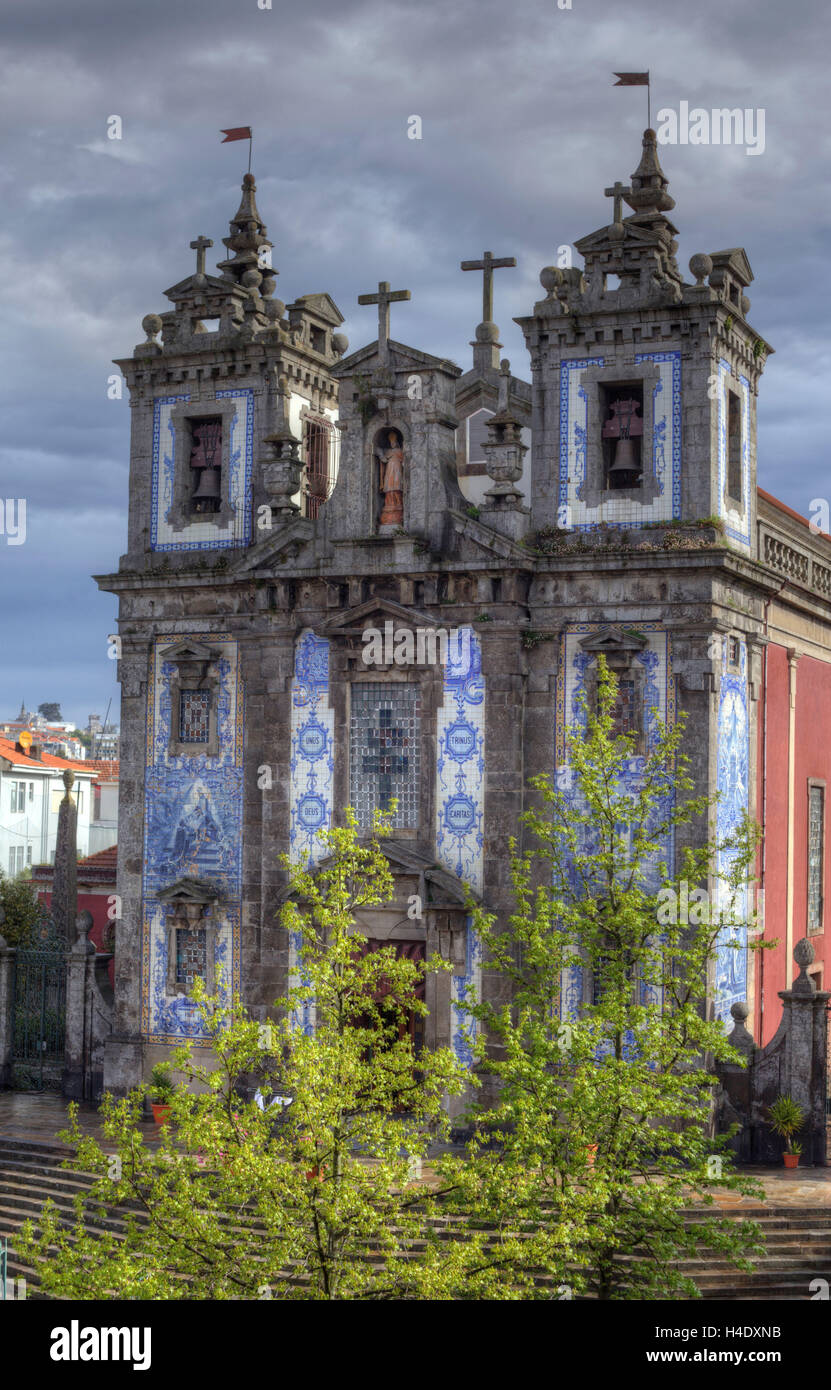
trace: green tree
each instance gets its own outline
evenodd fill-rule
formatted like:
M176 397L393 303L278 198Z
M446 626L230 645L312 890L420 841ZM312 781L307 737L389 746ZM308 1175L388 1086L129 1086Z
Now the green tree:
M742 1268L758 1241L758 1228L713 1214L713 1192L725 1188L762 1196L759 1186L732 1170L727 1136L712 1137L713 1060L741 1061L706 1003L717 941L747 917L744 906L757 835L747 819L719 843L712 830L713 799L695 795L682 747L684 719L668 730L652 710L653 734L635 787L622 776L636 753L632 736L615 736L613 714L618 682L600 657L596 711L586 705L568 743L569 791L536 777L540 807L525 814L530 846L520 855L512 845L511 873L516 906L505 931L488 912L473 909L487 969L511 981L511 1003L467 1003L478 1026L475 1046L480 1074L496 1083L496 1104L476 1115L477 1134L468 1166L447 1160L444 1177L455 1182L459 1214L512 1229L514 1237L494 1244L492 1264L474 1277L489 1288L522 1289L524 1297L551 1297L550 1282L607 1299L697 1296L696 1286L677 1266L702 1248L724 1252ZM563 1007L563 983L575 970L580 1007ZM683 1215L693 1203L712 1209L692 1224ZM685 842L677 868L672 845ZM539 1285L539 1271L549 1274L549 1288Z
M453 1285L438 1228L424 1227L433 1202L428 1190L410 1182L412 1161L448 1132L443 1098L465 1084L449 1049L416 1055L406 1023L411 1013L425 1012L417 993L424 966L397 957L392 947L367 952L355 922L356 911L388 902L394 885L379 839L380 820L370 843L360 844L350 812L348 824L325 835L330 856L314 871L291 870L292 895L282 910L282 927L297 942L299 979L282 999L279 1020L267 1025L251 1020L241 1005L207 998L201 983L193 994L212 1031L210 1049L183 1046L171 1058L181 1077L157 1151L148 1146L138 1125L146 1087L121 1100L106 1096L101 1109L106 1147L80 1133L75 1114L68 1137L78 1151L71 1165L97 1174L92 1199L77 1198L75 1227L67 1231L49 1207L17 1245L37 1262L44 1288L63 1297L374 1299L412 1295L443 1296ZM292 1103L264 1110L239 1094L252 1081ZM101 1216L126 1203L123 1232L107 1230ZM404 1253L416 1243L416 1260ZM314 1029L301 1025L313 1014Z
M25 946L31 942L37 929L44 920L45 914L43 907L36 897L30 880L21 876L10 878L0 871L0 909L3 915L0 925L0 934L10 946Z

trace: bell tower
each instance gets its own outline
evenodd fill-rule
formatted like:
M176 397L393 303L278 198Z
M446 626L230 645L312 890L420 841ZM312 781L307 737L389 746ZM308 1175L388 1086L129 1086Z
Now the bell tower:
M627 186L618 182L604 191L612 200L613 222L574 242L585 263L583 269L547 267L539 275L546 294L528 317L519 319L532 360L533 392L531 511L533 529L591 530L603 525L624 529L718 518L731 544L752 553L756 502L756 396L764 360L771 350L749 325L747 289L753 277L745 252L739 248L693 256L689 264L696 283L686 283L676 262L677 231L668 215L675 205L658 158L655 131L645 131L641 159ZM633 212L623 218L624 202Z

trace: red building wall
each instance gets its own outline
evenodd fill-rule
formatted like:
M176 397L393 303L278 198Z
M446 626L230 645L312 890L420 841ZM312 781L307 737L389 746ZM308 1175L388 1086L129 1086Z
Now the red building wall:
M758 817L765 822L764 854L760 854L759 877L765 892L765 940L778 939L776 948L756 955L756 997L754 1037L764 1045L774 1034L782 1015L778 991L787 988L787 902L790 702L788 649L771 642L767 649L767 673L759 715L758 742ZM831 665L802 654L796 664L793 813L793 945L807 933L808 779L820 779L826 782L826 814L824 859L824 931L809 936L815 951L814 971L821 970L822 987L828 987L829 975L825 957L825 941L831 926L831 855L828 828L831 806Z

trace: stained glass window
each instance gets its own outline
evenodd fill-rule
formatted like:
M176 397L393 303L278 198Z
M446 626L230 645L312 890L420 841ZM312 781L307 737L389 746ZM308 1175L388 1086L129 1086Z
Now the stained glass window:
M813 933L821 932L823 928L824 797L824 787L813 785L809 787L809 811L808 836L807 931Z
M417 828L419 824L420 754L419 748L421 707L419 686L415 684L370 682L353 684L351 690L350 769L350 802L355 810L359 825L369 827L375 809L386 810L392 798L397 798L398 804L393 824L401 828Z
M637 723L636 690L635 681L631 679L619 679L617 697L612 710L613 727L612 732L614 736L634 733L638 732Z
M184 743L207 743L209 739L209 721L211 702L211 692L207 690L183 690L180 693L179 722L179 742Z
M207 965L206 930L202 929L179 928L176 933L176 984L182 984L190 991L197 978L206 979Z

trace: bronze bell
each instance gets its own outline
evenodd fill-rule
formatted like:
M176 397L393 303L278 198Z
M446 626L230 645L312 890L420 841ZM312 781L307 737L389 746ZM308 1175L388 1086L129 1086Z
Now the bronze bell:
M219 467L201 467L198 486L193 494L193 500L198 501L219 501L221 497L221 472Z
M609 470L609 480L611 486L622 487L635 486L640 475L640 467L638 455L638 447L631 437L626 436L618 439L615 446L614 461Z

